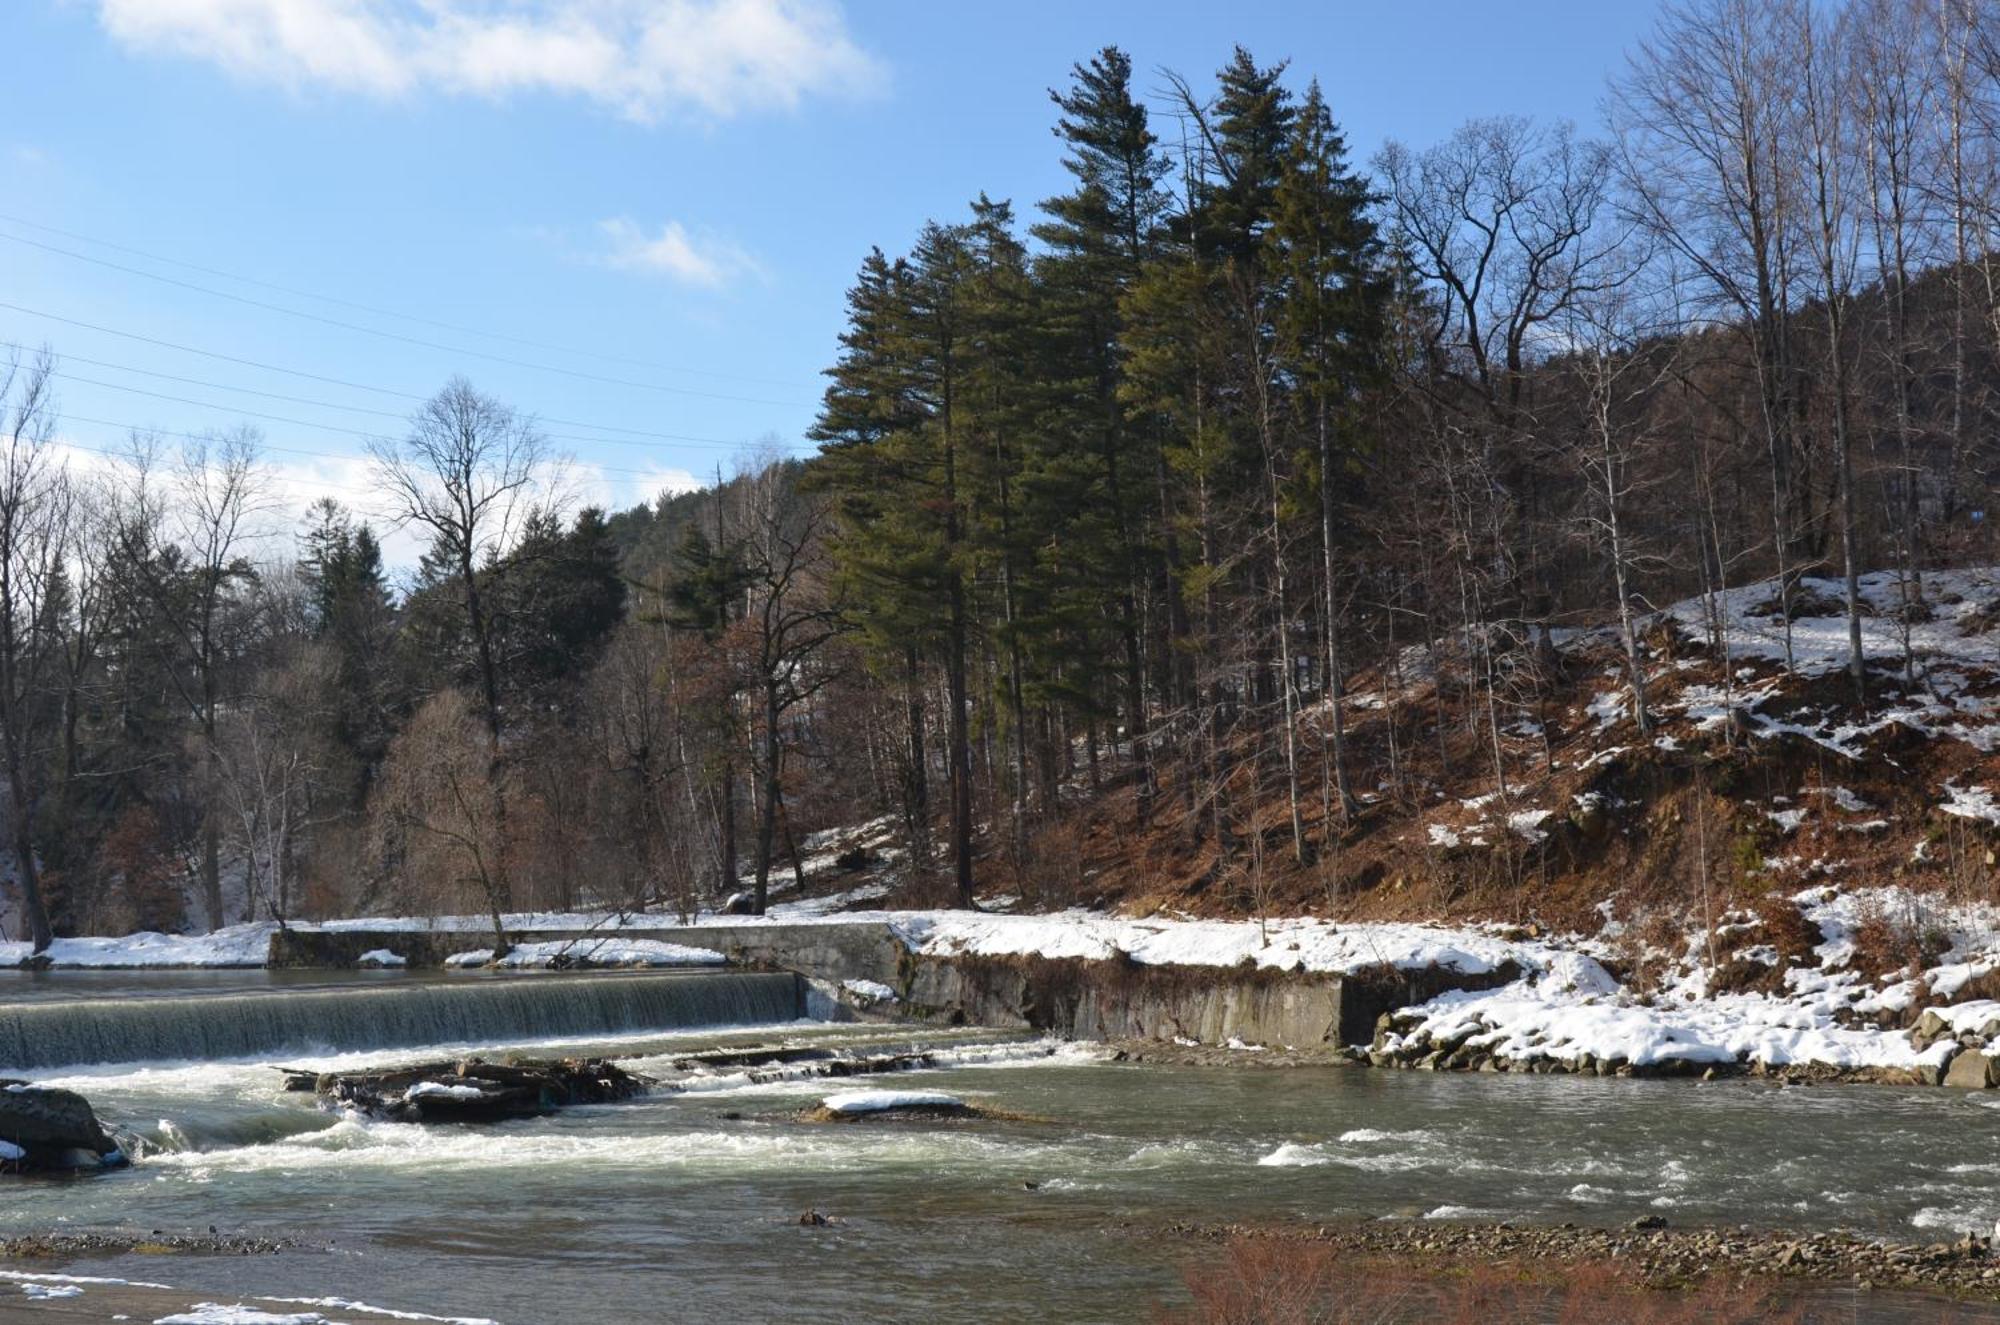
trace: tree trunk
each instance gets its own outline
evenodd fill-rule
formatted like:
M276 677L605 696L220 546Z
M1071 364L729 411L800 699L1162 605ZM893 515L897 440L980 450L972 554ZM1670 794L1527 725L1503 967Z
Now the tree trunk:
M753 910L761 916L767 908L770 867L775 836L779 792L781 747L779 725L781 715L780 696L777 681L767 678L764 687L764 723L762 799L757 835L755 886Z

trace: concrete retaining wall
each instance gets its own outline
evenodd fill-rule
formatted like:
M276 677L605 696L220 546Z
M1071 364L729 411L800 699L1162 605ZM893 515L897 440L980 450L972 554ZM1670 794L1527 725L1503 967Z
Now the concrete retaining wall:
M1131 962L1007 957L912 957L906 962L907 976L899 988L910 1011L931 1020L1040 1029L1054 1034L1092 1039L1187 1039L1218 1045L1234 1038L1253 1043L1303 1048L1369 1043L1381 1013L1426 1000L1449 988L1487 988L1514 978L1513 970L1472 977L1445 970L1369 972L1346 976L1259 969L1140 965Z

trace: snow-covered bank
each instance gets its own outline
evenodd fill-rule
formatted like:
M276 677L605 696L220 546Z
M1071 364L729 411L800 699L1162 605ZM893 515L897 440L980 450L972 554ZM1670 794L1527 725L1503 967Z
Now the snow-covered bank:
M1451 1068L1615 1070L1699 1070L1710 1065L1937 1082L1960 1049L1985 1047L1989 1028L2000 1027L2000 1003L1984 1000L1952 1003L1975 981L2000 968L2000 909L1984 903L1948 905L1895 888L1837 890L1816 887L1790 899L1821 939L1804 961L1781 967L1777 952L1761 944L1745 950L1745 959L1771 968L1777 988L1769 993L1716 990L1697 935L1658 988L1644 995L1619 983L1591 953L1605 954L1602 941L1580 943L1560 959L1496 990L1449 992L1397 1015L1371 1048L1376 1063ZM1858 932L1870 916L1901 912L1921 917L1949 947L1925 969L1874 978L1854 968ZM1724 927L1749 928L1748 918L1731 917ZM1917 1035L1897 1024L1913 1021L1924 1023Z

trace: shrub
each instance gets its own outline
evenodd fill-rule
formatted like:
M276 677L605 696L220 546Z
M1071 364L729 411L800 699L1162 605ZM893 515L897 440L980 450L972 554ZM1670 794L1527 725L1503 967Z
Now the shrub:
M1775 948L1782 961L1801 965L1816 965L1818 961L1816 949L1825 939L1818 924L1808 919L1795 901L1780 893L1771 893L1760 900L1755 908L1765 941Z
M1912 898L1908 905L1892 910L1871 897L1858 908L1857 921L1852 934L1853 952L1849 966L1863 974L1877 977L1906 972L1912 974L1937 963L1952 945L1950 935L1922 903Z

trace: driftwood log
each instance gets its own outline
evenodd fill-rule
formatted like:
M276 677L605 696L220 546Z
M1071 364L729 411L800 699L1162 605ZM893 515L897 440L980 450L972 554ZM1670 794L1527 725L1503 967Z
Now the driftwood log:
M604 1059L574 1059L496 1063L470 1058L367 1072L319 1073L285 1068L287 1090L315 1092L323 1108L355 1111L377 1120L420 1123L477 1123L540 1115L573 1105L625 1100L649 1088L654 1082Z

